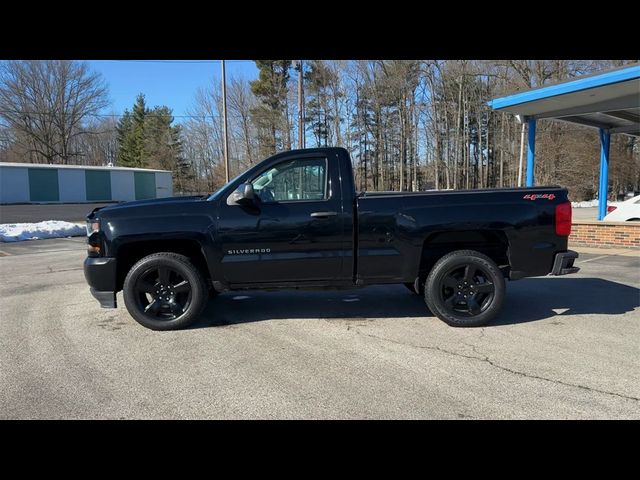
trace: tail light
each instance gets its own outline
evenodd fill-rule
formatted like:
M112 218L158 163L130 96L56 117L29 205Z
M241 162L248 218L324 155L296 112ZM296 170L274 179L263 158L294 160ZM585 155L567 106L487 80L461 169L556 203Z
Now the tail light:
M607 209L607 213L610 213L617 209L617 207L615 206L608 206Z
M572 214L572 208L570 202L566 202L557 205L555 211L555 229L556 235L563 236L569 236L571 232Z

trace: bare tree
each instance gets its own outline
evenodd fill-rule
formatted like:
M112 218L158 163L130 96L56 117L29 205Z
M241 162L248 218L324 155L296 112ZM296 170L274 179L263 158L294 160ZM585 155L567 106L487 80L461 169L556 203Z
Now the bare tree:
M234 78L230 81L229 96L229 113L232 124L232 132L235 133L234 137L239 145L236 150L240 167L245 168L251 165L256 161L255 154L255 142L257 135L251 121L251 111L255 106L256 102L249 85L248 81Z
M87 134L80 137L75 148L82 152L84 159L83 164L88 165L105 166L110 164L115 166L118 148L118 143L116 127L117 125L117 117L114 113L113 115L90 120L86 127Z
M198 170L199 177L204 181L205 190L211 192L224 183L223 131L221 116L222 108L221 94L216 84L212 83L208 88L200 88L196 93L193 105L188 110L188 114L191 118L183 126L183 145L186 145L185 154L190 163ZM230 160L234 159L235 149L230 148Z
M42 61L31 60L3 62L0 66L0 116L11 129L19 133L18 138L26 152L35 154L48 163L77 163L80 153L75 147L77 138L87 133L86 121L90 116L98 114L108 104L107 87L100 74L90 71L88 64L84 62L61 60L50 60Z

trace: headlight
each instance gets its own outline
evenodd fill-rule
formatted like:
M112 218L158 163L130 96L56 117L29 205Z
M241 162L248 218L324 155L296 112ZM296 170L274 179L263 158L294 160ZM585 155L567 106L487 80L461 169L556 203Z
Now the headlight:
M87 235L88 236L89 236L93 233L99 231L100 225L99 220L95 220L87 221L86 225Z
M98 219L94 219L96 220L87 221L86 225L87 235L88 239L87 240L88 245L87 249L89 256L99 256L101 252L100 243L100 237L99 233L100 227L100 223Z

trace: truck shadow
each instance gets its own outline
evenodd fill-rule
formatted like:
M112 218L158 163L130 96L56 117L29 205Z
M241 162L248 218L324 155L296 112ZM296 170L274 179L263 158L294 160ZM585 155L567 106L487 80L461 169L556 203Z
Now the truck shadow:
M562 317L569 321L571 316L592 314L601 315L621 315L632 311L640 306L640 289L619 283L599 278L552 278L540 277L520 280L507 285L507 296L503 310L499 316L491 322L490 326L515 324L551 318L555 316L559 322Z
M260 321L282 319L317 319L372 320L383 318L408 318L433 317L420 296L413 294L402 285L387 285L344 291L249 291L227 292L210 301L200 318L191 328L219 327ZM510 325L558 317L568 319L572 316L590 314L620 315L632 311L640 305L640 289L611 281L595 278L553 278L539 277L507 283L507 296L502 312L488 326Z

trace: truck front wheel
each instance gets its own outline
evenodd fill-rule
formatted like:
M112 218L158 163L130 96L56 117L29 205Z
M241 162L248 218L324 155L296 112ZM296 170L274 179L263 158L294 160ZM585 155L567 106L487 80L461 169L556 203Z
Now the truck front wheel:
M427 279L425 286L425 300L432 313L448 324L455 327L475 327L485 325L498 314L503 304L505 293L505 281L502 273L494 261L482 253L472 250L458 250L445 255L436 262Z
M134 319L145 327L155 330L172 330L184 328L192 323L200 314L206 305L208 298L207 286L201 273L185 256L168 252L161 252L144 257L133 266L126 276L123 288L123 296L127 310Z

